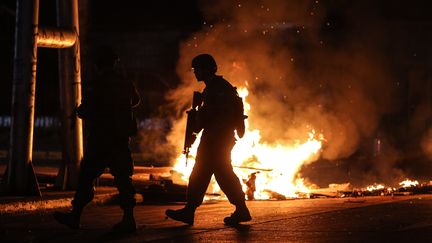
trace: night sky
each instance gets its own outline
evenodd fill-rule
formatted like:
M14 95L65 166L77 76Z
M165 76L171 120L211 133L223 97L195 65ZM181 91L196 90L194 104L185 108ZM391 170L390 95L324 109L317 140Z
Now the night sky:
M393 28L393 32L398 49L382 50L396 60L390 60L394 66L405 66L412 64L417 67L430 65L430 35L423 32L429 32L432 17L429 12L432 4L428 1L413 1L408 4L404 1L380 0L382 1L321 1L326 5L328 10L326 19L332 23L330 29L323 25L322 35L323 39L327 39L329 44L343 46L345 41L350 38L356 37L359 29L366 29L362 25L374 25L375 18L378 14L380 21ZM202 4L192 1L173 2L169 1L126 1L121 6L116 2L111 2L99 1L91 1L89 15L89 31L101 33L118 33L125 36L129 32L158 33L165 33L169 31L180 31L184 36L175 36L177 43L199 29L205 20L202 13ZM10 111L10 98L12 78L15 12L15 1L5 0L0 6L0 28L1 32L0 45L0 71L1 75L0 90L0 115L7 115ZM48 107L57 92L57 72L52 68L56 63L56 50L39 48L38 72L37 76L39 113L52 115L58 111L52 106ZM55 26L55 3L51 1L40 1L40 26ZM174 47L167 58L175 65L178 50ZM409 27L394 27L402 23L411 23ZM218 1L211 1L206 6L212 5L217 6ZM207 20L218 22L217 17L212 16ZM156 70L160 72L168 72L175 73L175 70ZM355 10L360 4L362 9ZM391 43L384 48L395 45ZM363 12L361 14L355 13L359 11ZM166 38L161 34L161 39ZM370 17L373 12L374 17ZM354 14L354 17L348 15ZM363 20L355 18L364 18Z
M169 1L127 1L120 7L118 2L96 0L89 3L89 21L88 30L92 32L89 36L90 40L100 41L99 36L110 36L115 35L124 36L130 33L150 33L158 36L158 32L162 33L160 39L166 38L163 33L175 31L182 35L176 35L170 44L174 47L169 47L172 51L166 58L174 69L177 56L176 50L178 42L183 38L187 37L190 33L199 29L203 21L196 2L192 1L173 2ZM1 76L0 89L0 115L8 115L10 111L10 106L12 83L15 13L15 1L7 0L0 3L0 54L0 72ZM58 102L57 63L57 49L38 48L36 115L57 115L59 107L51 104L53 100ZM39 26L43 27L56 26L55 1L40 1ZM162 73L171 72L171 76L175 76L175 70L156 70ZM144 40L134 40L148 45L152 42ZM92 37L92 33L96 33L97 37ZM82 43L83 47L88 43ZM145 68L145 63L141 65ZM126 52L125 56L130 55Z

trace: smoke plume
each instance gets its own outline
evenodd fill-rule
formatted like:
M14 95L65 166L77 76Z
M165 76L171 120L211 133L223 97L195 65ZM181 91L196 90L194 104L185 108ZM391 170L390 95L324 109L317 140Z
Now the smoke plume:
M373 150L373 143L366 144L362 141L373 141L383 115L395 111L397 104L397 85L389 69L386 58L380 50L385 44L384 22L380 22L379 16L369 9L365 10L364 6L360 3L337 1L296 1L276 0L256 1L202 1L201 6L205 20L202 31L196 33L181 44L177 72L181 79L181 84L167 96L176 110L179 121L175 123L169 138L180 153L184 131L184 110L190 106L193 91L202 89L195 79L191 71L190 64L193 57L202 53L208 53L214 56L218 65L218 74L222 75L235 86L248 88L249 92L248 101L252 107L249 116L250 128L261 130L262 140L268 143L291 144L295 141L304 141L312 129L323 134L326 140L322 152L322 160L332 160L348 158L360 149ZM399 155L390 145L385 159L377 160L365 177L379 177L388 171L388 177L401 174L400 170L393 169ZM425 142L426 151L430 150L429 142Z

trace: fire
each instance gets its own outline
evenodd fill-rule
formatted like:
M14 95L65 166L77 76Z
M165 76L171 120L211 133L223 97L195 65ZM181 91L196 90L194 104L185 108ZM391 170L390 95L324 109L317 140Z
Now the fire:
M378 184L379 185L374 184L374 185L367 186L366 190L372 192L372 191L381 190L385 188L384 185Z
M243 190L247 191L246 183L251 174L257 175L254 179L256 190L253 194L253 198L258 199L268 199L276 197L293 198L297 197L302 193L308 193L309 189L305 184L303 179L297 174L304 163L316 160L320 153L323 139L321 134L316 134L313 129L309 134L309 138L303 142L298 142L291 144L268 144L261 141L260 130L250 130L249 125L250 119L245 119L246 133L242 139L237 139L237 142L232 151L232 163L236 174L243 183ZM186 183L193 167L195 157L201 134L199 134L191 149L186 167L184 154L178 157L174 166L173 170L182 174L181 180ZM244 102L244 109L246 114L250 111L251 107L246 100L248 93L247 88L240 88L238 91ZM212 180L209 190L213 193L218 193L220 190L215 180Z
M367 191L372 192L380 190L388 190L386 191L390 193L396 191L397 191L397 189L393 187L387 187L386 189L385 185L381 184L376 184L376 183L374 184L366 187L366 189ZM417 180L413 181L409 179L407 179L403 181L398 184L403 188L415 187L420 185L418 181Z
M416 180L417 181L412 181L408 179L407 179L403 181L398 184L400 185L404 188L418 186L419 184L420 183Z

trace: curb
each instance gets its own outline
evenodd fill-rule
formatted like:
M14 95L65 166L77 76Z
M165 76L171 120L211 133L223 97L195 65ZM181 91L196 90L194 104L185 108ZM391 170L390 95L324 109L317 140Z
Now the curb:
M50 199L38 198L26 201L23 201L19 198L10 202L2 203L0 201L0 215L16 214L39 213L50 210L62 208L66 208L71 206L71 202L74 196L70 194L65 197ZM116 190L112 190L107 192L102 192L98 194L95 194L94 198L89 205L102 204L106 204L112 201L117 196L118 192Z

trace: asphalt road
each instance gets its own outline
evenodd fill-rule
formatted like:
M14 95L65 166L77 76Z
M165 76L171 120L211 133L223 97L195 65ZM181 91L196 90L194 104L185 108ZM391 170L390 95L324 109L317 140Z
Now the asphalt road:
M195 224L190 227L165 218L164 211L169 208L181 208L182 204L160 205L141 204L136 207L136 217L139 228L136 233L128 235L114 235L109 228L121 218L121 211L116 205L92 205L85 209L82 220L83 229L77 230L71 230L54 222L50 211L21 215L0 215L0 242L145 242L149 241L162 242L432 242L432 195L418 195L416 196L309 199L275 201L249 201L248 205L254 218L251 222L235 227L228 227L223 224L223 218L233 212L233 207L226 201L207 202L197 210Z

